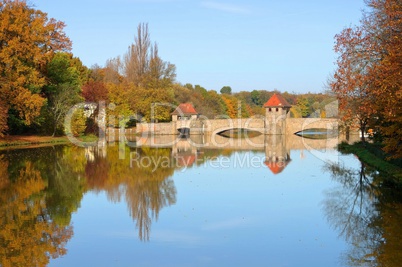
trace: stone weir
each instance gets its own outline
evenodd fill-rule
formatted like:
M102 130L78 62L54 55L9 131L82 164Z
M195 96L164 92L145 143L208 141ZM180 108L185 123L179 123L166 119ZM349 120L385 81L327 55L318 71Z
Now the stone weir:
M320 129L328 131L338 131L338 119L334 118L290 118L289 113L291 106L280 94L275 94L263 105L266 111L264 116L257 116L249 118L225 119L208 119L199 115L192 105L189 103L180 104L172 114L172 121L167 123L138 123L136 129L136 134L141 134L148 133L156 135L174 135L183 134L187 135L214 134L219 134L229 130L240 129L259 132L266 135L278 135L291 134L310 129Z

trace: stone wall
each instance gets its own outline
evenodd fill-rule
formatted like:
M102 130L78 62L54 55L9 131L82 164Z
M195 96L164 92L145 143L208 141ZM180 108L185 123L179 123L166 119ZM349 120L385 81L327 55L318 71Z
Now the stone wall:
M338 130L338 124L339 120L334 118L287 118L286 121L286 133L289 134L293 134L304 130L316 128L320 128L330 130Z
M170 122L168 123L137 123L136 128L136 132L137 134L148 133L152 133L156 135L170 135L177 134L177 132L175 128L174 127L175 123L174 122Z
M205 132L211 134L215 134L229 130L239 128L248 129L261 132L261 133L265 133L265 122L264 118L246 118L242 119L227 119L211 120L207 120L204 122Z

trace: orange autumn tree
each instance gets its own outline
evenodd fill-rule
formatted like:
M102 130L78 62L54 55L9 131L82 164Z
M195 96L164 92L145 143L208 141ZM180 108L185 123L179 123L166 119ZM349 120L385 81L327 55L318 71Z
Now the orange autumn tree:
M378 116L380 119L379 128L383 138L384 150L390 154L392 158L402 158L402 59L402 2L397 0L371 0L367 2L372 11L368 14L364 23L372 37L376 41L371 44L376 50L381 59L375 66L370 74L373 78L373 82L375 89L373 93L375 97L378 111Z
M373 51L366 48L370 43L370 36L367 36L362 28L357 27L355 28L346 28L340 34L336 35L336 39L335 52L340 54L337 61L337 69L334 75L334 79L330 84L332 90L336 95L339 101L339 105L341 110L342 118L347 124L357 124L361 133L363 143L365 140L364 136L368 125L375 112L372 90L374 90L372 82L372 78L369 74L371 69L377 61Z
M45 102L45 98L40 95L41 87L46 84L45 67L56 51L66 51L71 49L71 42L63 31L64 23L48 18L46 13L32 8L24 1L0 0L0 101L3 105L0 111L0 133L3 133L7 128L3 122L12 111L24 125L30 125L39 114L41 109Z
M233 98L231 98L227 96L222 96L223 102L225 103L227 112L227 116L230 118L236 118L238 114L237 113L237 101Z
M222 94L224 95L221 95L224 105L225 103L226 109L226 115L230 118L232 119L237 118L247 118L254 114L253 113L250 107L244 102L238 99L233 96L226 94Z
M360 130L364 133L368 124L375 127L383 138L384 148L394 158L402 158L402 74L402 2L395 0L365 0L368 10L364 14L360 26L343 30L336 38L335 50L339 55L337 63L338 67L335 73L331 86L340 101L340 106L345 118L359 120Z

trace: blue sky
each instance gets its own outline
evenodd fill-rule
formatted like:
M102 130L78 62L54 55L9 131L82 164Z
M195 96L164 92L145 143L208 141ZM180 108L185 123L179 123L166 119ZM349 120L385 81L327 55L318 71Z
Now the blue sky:
M231 86L233 91L270 90L276 90L300 93L307 92L321 92L328 77L334 70L336 55L333 50L334 36L347 26L358 24L364 4L363 0L277 0L273 1L251 0L246 1L232 0L100 0L31 0L31 4L58 20L64 21L67 25L65 31L73 42L73 53L89 67L95 64L103 66L107 59L123 55L133 41L138 23L148 22L152 41L157 42L161 58L176 65L177 71L177 81L183 84L187 83L198 84L208 89L220 90L225 85Z

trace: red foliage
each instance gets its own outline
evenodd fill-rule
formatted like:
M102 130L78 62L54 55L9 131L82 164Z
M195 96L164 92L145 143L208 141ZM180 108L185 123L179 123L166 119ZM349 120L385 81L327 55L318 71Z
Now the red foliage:
M89 102L93 102L106 101L108 97L108 91L104 83L100 81L90 81L82 87L82 95L85 99L85 101Z

